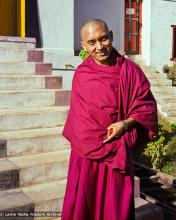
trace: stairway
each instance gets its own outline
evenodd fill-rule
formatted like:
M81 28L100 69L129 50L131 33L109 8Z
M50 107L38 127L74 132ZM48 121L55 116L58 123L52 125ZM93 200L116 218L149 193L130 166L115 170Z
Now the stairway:
M153 67L147 66L140 56L129 56L133 61L140 65L144 72L150 82L151 86L151 90L157 102L157 106L159 111L168 121L172 123L176 123L176 88L172 86L172 81L167 78L167 74L161 72L157 72L155 67Z
M70 91L62 90L62 77L58 76L52 76L52 65L43 62L43 52L35 49L35 39L27 38L23 39L10 37L0 37L0 133L0 212L7 216L0 215L0 219L13 220L23 219L22 217L12 217L8 214L29 212L34 213L41 212L57 212L61 211L63 198L63 194L65 187L68 167L69 149L69 143L63 138L61 134L68 110ZM56 219L57 215L50 218L48 213L48 217L35 216L29 216L24 219Z

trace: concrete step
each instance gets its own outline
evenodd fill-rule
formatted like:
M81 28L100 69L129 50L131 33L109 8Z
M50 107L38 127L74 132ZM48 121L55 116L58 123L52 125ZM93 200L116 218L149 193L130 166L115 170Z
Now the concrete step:
M163 105L159 105L158 103L158 109L163 116L169 121L172 123L176 123L176 109L174 108L165 108L164 103Z
M13 157L29 155L41 153L51 152L60 150L65 149L70 147L69 143L62 135L63 126L59 126L61 127L48 128L36 129L31 129L16 131L4 132L0 132L0 137L3 137L4 140L7 140L7 143L5 145L5 152L4 156L9 157Z
M155 68L146 66L142 60L141 61L141 57L137 57L133 56L130 58L135 61L135 62L139 64L145 73L151 84L151 90L157 102L158 109L161 114L169 121L172 123L176 123L176 110L175 112L176 106L176 90L173 86L172 88L172 81L167 78L167 74L163 73L157 73Z
M62 76L62 83L63 89L71 90L72 86L72 81L74 74L75 71L71 70L66 70L68 69L63 70L57 69L59 70L53 70L52 73L53 76Z
M135 198L135 214L136 218L134 219L139 220L164 220L164 211L161 207L151 203L139 197L137 198Z
M174 101L174 97L176 96L176 92L171 88L173 87L167 86L160 86L159 85L157 90L156 88L157 86L151 86L151 89L154 94L158 96L157 97L158 99L167 98L171 97Z
M55 105L60 106L69 105L70 101L71 91L64 90L60 89L33 89L31 90L0 90L0 107L1 109L14 108L25 108L42 107L53 106Z
M1 82L0 86L0 90L7 89L5 90L13 89L11 90L20 89L45 89L43 88L59 89L62 87L62 77L44 76L36 76L38 75L32 76L20 76L16 75L8 76L1 76L0 74L0 82ZM51 85L52 83L52 87Z
M60 126L64 124L67 114L69 107L67 106L63 106L61 107L45 107L29 108L9 109L1 109L0 112L0 132L18 130L28 129L54 127Z
M168 117L167 120L172 123L176 124L176 116L174 117Z
M164 111L164 112L172 109L176 109L176 102L172 101L174 102L167 102L160 104L159 102L157 103L158 107L158 108L160 111Z
M131 60L139 65L144 66L149 66L147 65L146 64L142 59L142 58L137 59L139 58L135 59L137 58L134 59L134 58L131 59L130 57Z
M140 55L135 55L127 54L127 55L129 58L130 59L138 61L142 61L142 56Z
M6 48L13 49L34 49L36 45L36 41L35 38L24 38L18 37L4 36L0 36L0 46L1 50L3 48L8 49Z
M56 106L61 106L70 105L71 95L71 91L69 90L65 90L61 89L63 90L56 90L55 95L56 93L55 97L56 101L55 102Z
M146 64L146 63L143 59L141 55L127 55L129 59L136 63L142 67L147 67L157 69L154 67L152 67Z
M35 62L43 62L43 51L39 51L24 49L14 49L4 48L0 48L0 61L3 62Z
M66 183L66 179L61 180L53 181L26 187L22 187L18 189L9 190L3 191L0 192L0 205L1 203L0 209L1 213L9 210L12 212L45 212L57 212L58 216L60 214L62 209L63 197L65 190ZM35 220L43 219L44 220L44 217L36 217ZM21 219L23 219L22 216Z
M36 220L61 220L61 217L54 218L52 217L37 217L33 219ZM58 213L54 213L53 217L54 215L61 216L61 212L56 212Z
M66 54L65 53L64 55L62 50L59 54L57 51L52 51L52 52L46 49L43 49L44 53L44 62L51 63L52 63L54 68L62 68L60 69L66 68L66 64L70 64L76 68L77 68L77 66L81 64L82 61L79 56L70 55Z
M167 79L157 79L151 78L153 79L149 79L151 85L154 86L172 86L172 81Z
M148 73L144 74L146 75L148 79L164 79L169 80L167 77L167 75L163 73Z
M152 92L158 94L162 95L169 94L176 94L176 88L171 86L152 86L151 88Z
M33 185L39 183L43 183L47 181L51 181L56 180L67 177L68 165L68 163L70 151L69 149L65 149L63 150L59 150L59 151L43 153L32 155L25 156L15 157L4 158L0 159L0 179L1 177L0 186L0 190L5 190L15 188L19 188L17 187L24 186Z
M154 67L142 65L139 64L139 65L143 71L146 75L148 74L152 74L156 73L156 68Z
M58 218L53 217L55 218L51 217L37 217L33 219L36 220L61 220L61 217L56 217ZM54 216L58 215L56 216L61 216L61 212L54 212L56 213L51 213L52 216L56 215ZM49 215L48 213L47 215Z
M163 113L165 111L165 113L163 115L166 117L175 117L176 119L176 109L167 109L167 111L165 110L163 110Z
M27 61L30 62L43 62L44 60L44 52L41 50L27 50Z
M134 176L134 198L136 198L140 196L140 178L136 176Z
M5 49L0 49L0 61L3 62L9 61L14 62L23 62L27 61L27 50L25 49L9 49L3 48Z
M141 59L143 58L137 59L133 58L131 59L130 57L131 60L140 66L142 70L146 73L156 73L156 69L157 71L156 67L152 66L145 65L147 64Z
M7 109L8 108L20 108L35 107L54 106L55 104L55 90L38 89L34 89L32 90L0 90L0 106L1 110L3 108Z
M52 71L52 64L44 63L37 62L39 63L31 62L0 62L0 75L6 75L4 76L11 75L35 75L33 74L40 75L51 75Z
M10 75L34 75L35 73L35 65L37 64L30 62L32 63L22 62L3 62L5 63L0 62L0 75L7 75L5 76Z
M163 104L168 102L171 103L169 102L173 103L174 102L175 104L176 100L176 94L172 93L165 93L167 94L162 95L164 94L161 95L161 94L157 96L157 101L161 104Z
M0 90L0 109L19 108L24 108L41 107L54 106L54 105L58 106L62 106L69 105L70 101L71 91L59 89L36 89L28 90L24 89L26 90ZM59 87L60 81L55 81L55 78L54 81L47 81L47 87L52 87L55 85Z
M42 216L38 217L35 217L34 220L61 220L61 217L52 217L55 216L61 216L61 211L56 210L58 211L56 212L47 212L47 214L45 214L41 217ZM49 216L53 216L51 217L43 217L47 215Z
M5 210L10 210L13 212L14 209L17 212L24 212L24 209L27 210L38 212L57 212L58 215L61 214L62 206L66 183L66 179L55 181L33 185L35 186L22 187L18 189L8 190L0 192L0 204L3 204L0 208L1 213ZM139 205L139 198L135 198L135 203L137 211L137 216L141 216L138 210L142 207L141 200ZM38 217L34 220L39 220L60 219L59 217L55 218L54 217L50 218L46 217ZM157 206L156 208L156 212L158 210ZM137 220L142 220L139 218L137 218ZM9 200L11 202L6 202ZM24 206L26 208L21 208ZM161 214L159 213L157 212L157 214ZM161 220L163 219L159 219L157 220ZM144 206L144 201L143 204ZM147 201L145 204L146 205ZM151 205L150 208L152 207Z

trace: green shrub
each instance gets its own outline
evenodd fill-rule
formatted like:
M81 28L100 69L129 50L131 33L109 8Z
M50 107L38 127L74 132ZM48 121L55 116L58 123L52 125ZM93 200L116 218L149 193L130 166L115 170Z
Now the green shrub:
M163 163L164 163L164 158L166 154L166 145L165 133L160 127L159 133L158 131L158 136L157 140L151 141L153 142L148 143L144 150L144 152L143 154L151 159L151 161L153 168L157 169L161 168Z
M89 54L86 50L82 49L79 54L80 58L83 60L85 60L89 55Z
M171 138L168 142L166 146L167 147L166 152L166 157L167 155L169 161L170 158L176 159L176 134L175 136Z
M165 64L162 69L164 73L168 73L169 71L169 66L166 64Z
M169 69L169 72L167 74L169 79L175 79L176 77L176 64L174 64L172 68L171 66Z
M164 65L162 69L165 74L166 72L168 79L172 79L170 80L175 79L176 79L176 61L174 61L173 66L170 67L166 64Z
M165 165L164 165L162 169L161 168L162 172L163 172L170 175L173 175L174 171L174 168L172 164L168 163Z
M176 128L176 124L171 124L160 118L159 122L160 122L159 130L157 139L147 144L144 148L142 152L140 152L142 156L138 157L141 158L143 157L143 163L148 166L151 164L152 168L160 170L168 174L175 175L176 175ZM151 161L149 163L147 159Z

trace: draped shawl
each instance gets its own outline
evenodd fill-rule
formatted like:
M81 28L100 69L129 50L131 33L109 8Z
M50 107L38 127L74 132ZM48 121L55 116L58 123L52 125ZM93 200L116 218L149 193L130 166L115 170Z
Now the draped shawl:
M117 169L119 172L124 173L130 169L129 153L134 147L139 139L144 140L153 138L157 133L157 107L156 102L150 90L150 84L145 75L139 66L128 59L122 57L115 53L115 62L109 66L104 66L94 63L93 58L90 56L78 67L74 75L72 83L72 91L70 107L63 132L63 136L70 141L72 149L80 155L89 159L100 161L104 161L109 166L113 169ZM130 116L138 122L119 138L103 144L103 140L105 140L107 135L107 127L112 123L129 118Z

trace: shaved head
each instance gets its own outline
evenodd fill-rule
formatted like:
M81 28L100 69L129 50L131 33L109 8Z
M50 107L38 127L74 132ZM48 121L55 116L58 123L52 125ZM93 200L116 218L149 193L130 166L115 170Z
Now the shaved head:
M85 21L81 28L80 33L82 40L84 39L84 34L86 31L87 30L94 26L100 26L105 30L107 34L109 34L109 30L107 25L103 20L99 19L89 19Z
M112 43L113 37L112 31L109 31L107 24L103 21L99 19L90 19L86 21L85 22L82 27L80 32L82 40L80 42L83 49L88 52L90 56L92 56L94 61L98 64L103 65L108 65L111 60Z

